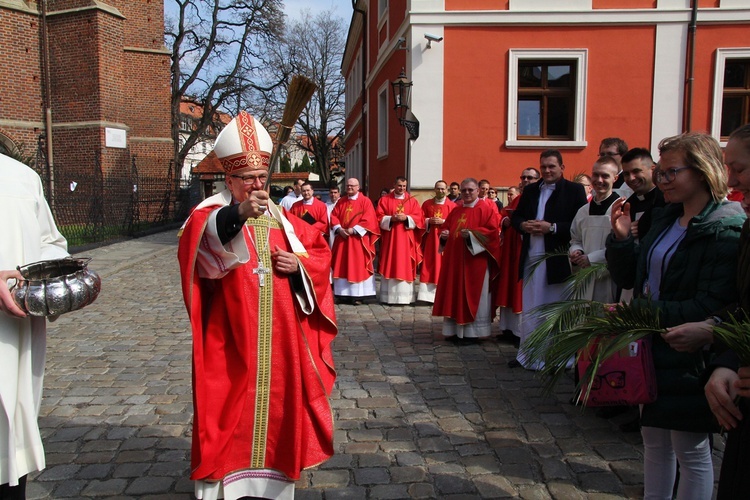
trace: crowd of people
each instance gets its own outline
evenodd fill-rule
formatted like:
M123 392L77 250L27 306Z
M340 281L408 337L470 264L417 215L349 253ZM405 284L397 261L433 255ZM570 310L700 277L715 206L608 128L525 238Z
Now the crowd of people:
M517 339L518 353L508 366L540 371L545 361L529 357L524 344L540 322L536 307L566 299L566 284L581 270L597 265L607 270L587 283L584 298L607 304L637 303L654 311L665 330L651 342L658 399L638 409L644 451L645 499L708 499L713 492L712 435L721 428L729 433L718 489L720 499L743 498L750 483L749 419L750 365L715 337L714 326L747 316L750 306L750 228L746 214L750 200L750 124L732 133L724 150L710 135L689 132L660 141L658 164L646 148L630 148L618 137L603 140L590 172L568 181L562 154L555 149L541 152L538 166L522 169L518 185L508 188L506 206L488 180L467 177L460 182L436 181L433 197L420 204L407 190L407 179L399 176L375 203L362 193L357 178L346 179L344 196L333 186L328 204L317 199L312 185L299 179L277 207L267 192L273 143L264 126L243 111L218 134L214 150L225 171L227 189L199 203L181 229L178 251L183 295L193 334L193 372L194 413L191 474L197 498L292 498L301 469L325 462L333 453L333 415L328 400L336 380L331 345L337 333L334 301L357 305L368 299L396 305L432 304L432 316L443 317L442 336L461 345L494 336ZM0 333L6 346L1 356L7 373L0 387L4 416L0 430L0 497L24 498L25 474L45 467L38 423L43 365L44 318L30 318L15 305L7 287L0 287ZM9 283L22 277L13 268L31 261L68 255L43 196L39 178L29 169L0 155L4 217L0 276ZM742 326L734 334L748 335Z
M347 180L347 196L334 204L329 217L334 262L332 271L334 294L339 300L357 304L376 295L374 274L380 274L379 302L387 304L433 303L432 315L443 317L443 336L463 344L494 336L517 339L518 353L508 366L542 370L545 361L527 356L525 342L543 319L535 312L539 306L568 299L571 277L588 266L602 266L606 272L592 273L581 298L608 304L622 302L642 304L656 312L666 332L652 341L658 396L656 402L640 406L636 420L622 429L641 430L644 444L645 498L710 499L714 483L710 441L720 425L731 430L721 479L720 498L736 498L746 485L747 439L742 410L750 410L744 403L737 407L733 397L750 393L750 368L741 368L738 355L715 343L711 329L716 323L747 310L747 281L743 265L747 252L746 206L739 202L750 189L750 125L733 133L724 154L718 142L709 135L691 132L661 140L657 164L647 148L629 148L622 138L604 139L590 171L566 180L562 153L551 149L540 154L539 166L522 170L519 184L508 189L508 205L503 207L489 182L468 177L461 182L436 181L434 196L420 205L407 193L407 179L398 176L391 190L384 189L374 206L360 194L357 180ZM626 411L628 407L602 408L597 415L607 418Z

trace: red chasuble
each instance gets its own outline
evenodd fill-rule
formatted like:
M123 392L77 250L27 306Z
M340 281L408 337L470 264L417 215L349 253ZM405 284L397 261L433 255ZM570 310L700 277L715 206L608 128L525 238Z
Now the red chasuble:
M242 232L224 247L228 248L244 236L250 255L250 261L229 271L219 279L199 278L197 263L199 245L207 249L205 230L210 212L220 207L210 206L195 210L185 225L178 247L183 293L193 332L193 380L194 412L191 479L219 480L232 471L263 468L279 470L293 480L299 479L301 470L323 462L333 454L333 420L328 398L335 380L331 344L337 332L332 294L329 283L330 251L321 234L294 216L289 221L309 255L299 255L303 271L313 283L314 311L308 315L302 311L290 285L290 277L274 271L267 275L256 273L259 268L272 268L270 253L276 246L292 251L286 235L275 220L268 217L249 219Z
M494 289L498 272L499 242L497 214L490 205L478 200L474 207L457 207L451 211L445 225L449 230L449 236L444 249L442 265L433 308L433 316L447 316L462 325L474 322L481 295ZM467 246L467 240L460 235L461 229L469 229L486 251L473 256ZM482 283L485 271L489 270L489 290L483 290Z
M439 252L439 235L441 230L448 227L446 223L439 225L431 225L426 222L431 218L436 217L443 219L447 219L451 211L456 205L445 197L443 204L436 204L433 199L429 199L424 202L422 206L422 211L427 226L427 230L423 237L422 243L423 247L423 260L420 275L420 283L426 283L437 284L440 272L442 256Z
M498 284L495 295L495 307L504 307L511 308L512 312L518 314L522 312L523 281L519 277L518 272L520 261L522 237L512 225L503 229L503 235L500 261L502 268L497 284ZM501 217L510 217L520 201L520 194L506 207L501 211Z
M305 205L303 200L295 202L290 211L294 215L302 219L327 237L328 230L329 226L328 221L328 215L327 206L319 200L313 198L311 205Z
M381 235L379 265L379 273L385 278L412 282L416 279L417 267L422 262L421 239L424 229L424 220L419 202L408 194L404 193L404 199L397 199L392 191L387 195L380 198L376 211L379 227L384 217L403 214L412 218L416 227L410 229L406 229L407 222L398 222L391 218L390 230L386 230L381 227Z
M340 198L331 213L331 227L338 225L345 229L352 228L358 224L368 232L362 237L355 233L346 239L337 234L332 247L333 259L333 278L345 279L352 283L364 282L374 274L375 243L379 236L379 231L376 214L371 201L360 192L356 200L352 200L348 196Z

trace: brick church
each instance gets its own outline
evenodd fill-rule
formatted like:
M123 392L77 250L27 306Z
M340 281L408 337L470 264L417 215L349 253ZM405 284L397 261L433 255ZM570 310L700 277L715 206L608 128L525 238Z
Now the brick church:
M39 137L51 137L41 149L46 153L50 152L53 171L48 176L69 178L77 172L87 174L98 168L105 177L129 171L136 156L139 175L166 176L172 156L172 140L170 136L170 53L164 46L164 0L0 0L0 152L22 150L25 156L35 156Z

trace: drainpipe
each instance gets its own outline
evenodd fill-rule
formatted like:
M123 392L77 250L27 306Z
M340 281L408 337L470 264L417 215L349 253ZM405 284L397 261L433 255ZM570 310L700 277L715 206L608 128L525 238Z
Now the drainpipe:
M352 6L355 13L359 13L362 17L363 26L362 37L362 49L361 88L360 92L361 110L362 119L361 120L362 136L361 159L363 170L363 188L364 193L369 193L369 170L367 160L367 126L366 103L366 85L365 83L367 75L367 37L368 33L367 18L367 11L356 7L357 0L352 0Z
M693 92L694 76L695 48L697 25L698 0L691 0L691 5L692 9L688 32L688 45L686 57L687 75L686 86L685 115L684 131L689 132L692 130L692 114Z
M48 180L48 188L49 198L48 202L53 213L55 212L54 171L53 141L52 130L51 88L50 65L49 43L47 21L47 0L42 0L39 2L40 12L40 19L42 63L42 74L43 72L42 84L43 104L45 111L45 127L47 154Z

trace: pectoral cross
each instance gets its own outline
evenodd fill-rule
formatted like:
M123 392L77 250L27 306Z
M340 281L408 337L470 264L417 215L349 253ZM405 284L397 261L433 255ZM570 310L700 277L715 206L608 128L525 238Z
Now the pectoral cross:
M251 271L258 276L259 280L259 284L262 288L265 284L265 274L271 274L271 269L264 267L262 263L259 263L259 266Z

